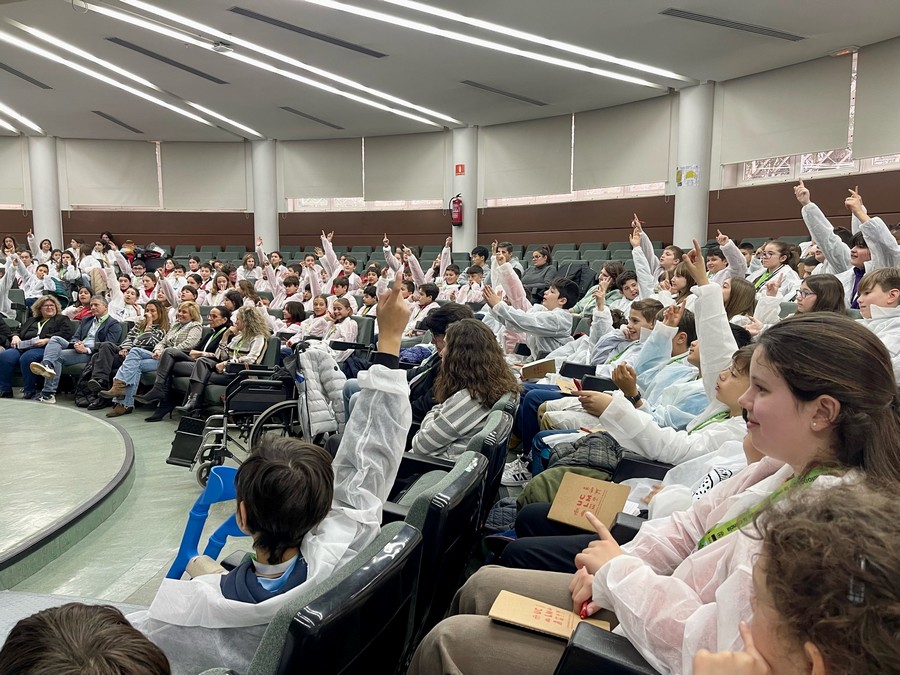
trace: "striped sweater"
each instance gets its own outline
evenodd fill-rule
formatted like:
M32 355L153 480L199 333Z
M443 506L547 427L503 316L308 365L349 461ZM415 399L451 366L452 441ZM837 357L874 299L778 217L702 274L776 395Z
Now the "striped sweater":
M420 429L412 439L412 449L414 453L454 459L463 453L472 437L481 430L491 409L472 398L467 388L454 394L442 403L434 406L423 419Z

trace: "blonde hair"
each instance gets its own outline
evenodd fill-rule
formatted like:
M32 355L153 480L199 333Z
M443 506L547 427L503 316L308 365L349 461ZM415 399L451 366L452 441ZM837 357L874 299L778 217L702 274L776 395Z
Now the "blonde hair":
M42 306L47 302L51 302L56 306L57 314L60 314L62 310L61 305L58 299L51 295L43 295L32 304L31 310L33 317L40 318Z
M246 306L241 306L234 315L235 319L240 318L243 324L242 335L247 338L253 338L259 336L268 338L271 334L267 323L261 313L256 307Z
M192 321L201 322L201 316L199 307L197 303L193 301L183 301L177 307L178 311L184 310L188 311Z

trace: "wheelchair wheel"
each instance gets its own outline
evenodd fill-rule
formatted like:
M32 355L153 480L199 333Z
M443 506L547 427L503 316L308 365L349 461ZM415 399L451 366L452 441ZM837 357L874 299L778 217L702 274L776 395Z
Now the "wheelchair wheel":
M218 465L218 463L211 461L204 461L196 466L195 477L198 483L202 488L206 487L211 470L213 467Z
M302 438L303 434L302 427L300 423L298 405L297 400L286 400L274 405L261 414L255 421L250 434L250 448L254 447L265 435L272 434L282 437L291 437Z

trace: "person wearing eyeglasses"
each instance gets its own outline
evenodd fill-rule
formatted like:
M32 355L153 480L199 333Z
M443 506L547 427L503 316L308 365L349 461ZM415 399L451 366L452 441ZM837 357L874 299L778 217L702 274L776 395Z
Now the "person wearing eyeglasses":
M552 257L550 251L547 247L542 247L531 254L531 266L524 271L521 281L523 286L528 294L529 300L533 303L539 303L545 291L551 286L557 272L552 264Z
M803 280L796 295L796 315L814 312L829 312L847 315L844 288L839 278L831 274L816 274L808 277ZM766 284L765 295L759 299L754 314L754 326L760 330L783 319L780 314L783 298L778 292L778 277ZM756 327L757 321L761 325Z
M801 280L796 271L799 255L797 247L780 240L773 240L766 242L760 254L760 261L763 267L758 272L750 274L747 278L757 290L757 296L758 300L766 295L766 283L780 279L777 295L784 301L792 299L799 288Z

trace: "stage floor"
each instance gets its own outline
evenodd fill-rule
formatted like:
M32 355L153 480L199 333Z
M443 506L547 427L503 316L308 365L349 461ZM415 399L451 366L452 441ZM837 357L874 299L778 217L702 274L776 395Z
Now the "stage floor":
M3 507L0 511L0 567L11 558L19 557L83 517L126 479L133 461L125 436L114 426L69 407L36 404L32 401L0 400L0 428L5 429L0 443L1 489Z

